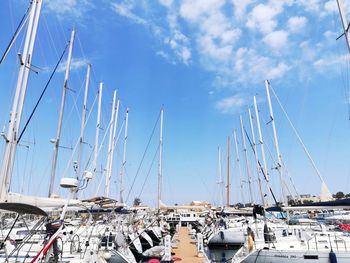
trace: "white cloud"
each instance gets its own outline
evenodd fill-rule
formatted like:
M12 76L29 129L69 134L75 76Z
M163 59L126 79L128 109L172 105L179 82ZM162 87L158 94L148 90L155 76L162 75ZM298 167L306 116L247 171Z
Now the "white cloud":
M220 100L216 102L215 107L222 113L235 113L240 111L243 106L247 105L246 99L241 95L234 95L236 96L227 97Z
M224 12L223 9L225 1L221 0L209 0L205 1L197 0L184 0L181 5L179 12L182 18L190 24L195 30L194 38L197 45L197 50L200 55L201 61L207 69L212 69L223 64L227 64L229 61L233 53L234 44L237 42L241 35L241 30L235 27L231 17L227 17Z
M319 12L320 8L320 0L306 0L308 1L302 0L297 0L296 3L300 5L306 9L307 11L314 12Z
M180 12L181 16L189 21L194 22L199 22L203 16L205 17L214 12L218 12L222 7L225 3L225 1L223 0L204 0L206 1L200 0L183 0L181 5L180 8Z
M88 63L91 63L85 58L72 58L71 64L70 67L70 71L76 71L87 66ZM67 61L64 61L60 63L57 69L57 72L64 72L66 68Z
M303 59L304 63L306 62L308 63L312 62L313 63L315 61L318 51L315 47L316 46L312 45L309 41L302 41L304 42L300 43L298 47L300 51L302 59Z
M134 7L133 2L123 2L121 3L112 3L111 5L113 10L119 15L127 18L133 22L137 24L147 24L147 21L139 16L133 13L132 10Z
M295 16L288 19L288 26L290 30L290 31L294 32L298 32L302 30L305 26L307 22L308 21L306 17L302 16Z
M256 6L255 6L248 16L248 20L246 24L247 27L252 29L256 29L265 34L269 33L275 29L277 25L277 20L274 18L279 14L283 11L283 10L281 6L276 6L270 5L260 4Z
M323 34L327 41L330 41L328 42L334 43L337 37L338 37L337 33L333 32L335 31L328 30L323 33Z
M336 1L330 0L324 4L322 12L319 14L322 16L330 15L334 15L339 16L339 10ZM345 13L345 14L348 18L350 15L350 1L346 0L347 1L341 1L343 2L343 6Z
M283 62L281 62L276 66L272 68L271 67L267 73L266 78L269 79L275 79L280 77L284 75L290 68L288 65Z
M284 75L290 68L287 63L283 62L276 63L272 58L265 56L259 55L254 49L244 48L239 48L236 53L234 61L235 61L234 69L236 78L238 82L244 82L248 81L252 83L259 82L267 78L270 79L277 79L283 77Z
M246 10L248 6L252 4L255 0L232 0L232 1L234 8L234 14L236 19L240 20L244 18L246 14Z
M338 8L336 2L336 1L331 0L327 2L324 5L324 9L326 13L327 14L331 14L337 12L338 12Z
M159 0L159 1L163 6L170 7L172 5L173 1L174 0Z
M169 59L169 55L163 51L158 51L155 53L159 56L164 58L165 59Z
M183 47L181 50L181 55L183 63L188 64L191 57L191 53L189 49L187 47Z
M285 46L288 39L288 34L286 31L280 30L278 31L274 31L270 33L263 38L263 41L272 48L275 49L279 49Z
M217 45L213 39L209 36L203 36L198 39L201 52L203 54L211 59L222 61L226 61L232 54L232 46L230 45L223 46L219 45Z
M160 46L156 47L157 55L174 64L181 62L187 65L198 63L202 69L215 75L213 82L214 89L220 91L216 88L230 88L239 91L256 83L260 83L265 79L279 79L285 76L289 71L301 79L312 74L317 69L326 64L325 58L320 60L320 54L335 45L332 33L333 27L324 23L326 17L321 17L321 12L329 12L334 9L334 5L328 0L324 1L316 0L267 0L263 1L251 0L163 0L153 1L142 0L140 5L137 0L120 0L113 6L118 7L115 11L119 14L147 27L159 42ZM324 37L311 33L311 26L317 23L324 32ZM230 103L239 103L238 97L236 100L223 101L219 104L221 108ZM146 12L141 5L144 1L149 3ZM304 31L306 34L292 34ZM290 37L292 41L288 41Z
M167 33L171 36L165 38L165 43L168 44L173 51L181 61L183 63L187 65L189 64L191 56L191 52L189 40L187 36L186 36L180 31L177 20L177 15L171 10L169 10L169 15L168 13L167 19L169 27L169 33Z
M81 18L86 11L94 7L91 0L51 0L46 2L43 6L49 11L49 12L54 13L61 19L66 18L70 15L76 18Z
M322 71L335 65L339 65L345 62L345 61L349 59L348 55L346 55L336 56L332 55L327 57L319 59L318 60L314 62L314 65L318 70Z

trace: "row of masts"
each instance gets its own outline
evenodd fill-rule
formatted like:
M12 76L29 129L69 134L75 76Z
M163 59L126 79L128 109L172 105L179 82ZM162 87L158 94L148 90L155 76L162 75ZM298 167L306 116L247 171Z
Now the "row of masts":
M3 161L1 169L0 192L0 200L3 201L7 200L7 195L9 190L14 164L17 147L17 144L19 133L20 124L22 116L23 108L27 87L29 74L31 66L32 57L38 26L41 10L42 2L41 0L37 0L32 2L28 15L27 24L27 30L22 54L20 56L20 64L16 88L15 94L10 115L10 118L8 130L5 140L5 149Z
M269 175L265 153L265 148L260 121L259 110L257 104L257 99L253 95L253 104L255 116L254 117L250 108L247 109L250 129L250 135L244 126L242 114L239 116L239 120L241 135L242 149L239 149L239 145L237 137L237 132L235 129L233 132L234 143L237 157L235 163L236 163L240 181L239 186L241 194L241 201L244 205L246 202L244 194L244 181L240 157L240 152L242 151L245 164L248 189L248 203L253 204L258 202L265 206L273 204L278 205L279 203L288 204L287 191L291 197L299 198L298 193L291 178L290 178L295 194L294 196L287 183L287 175L280 150L274 114L271 100L270 91L271 89L276 98L291 127L317 175L320 180L322 189L320 198L325 200L331 196L327 186L316 165L301 138L279 100L275 92L270 85L270 81L266 80L265 85L266 94L269 113L269 123L271 126L276 157L271 159L274 163L273 167L278 173L281 193L280 200L277 200L271 188ZM231 191L230 167L230 137L228 137L228 153L226 195L226 207L231 205L230 195ZM260 200L255 199L253 187L253 174L248 154L249 145L253 153L257 179L258 191L260 196ZM219 184L224 185L221 176L221 166L219 169ZM258 142L256 139L254 123L254 118L256 127L258 134ZM219 152L219 165L221 165L220 156ZM260 147L260 155L258 149L258 144ZM221 197L221 205L223 205L223 200ZM249 143L247 147L247 139Z
M258 142L257 144L254 130L253 117L250 107L248 110L249 123L251 135L251 140L248 136L248 134L243 124L243 118L241 114L239 117L239 121L241 134L242 150L245 163L249 193L249 203L253 204L255 201L253 193L253 183L251 167L249 162L247 142L245 138L248 138L254 155L255 163L257 174L259 191L262 204L265 206L268 202L265 192L269 192L270 185L265 154L265 150L260 122L259 110L258 109L256 97L254 95L253 100L256 124L258 132ZM279 172L281 181L282 183L282 159L279 150L279 146L277 138L277 134L269 91L269 82L265 80L265 85L266 89L272 126L274 137L274 141L278 158L278 162L276 168ZM233 130L233 135L236 157L235 161L237 165L239 176L239 185L241 196L241 200L244 204L245 202L243 182L244 183L242 167L241 168L240 151L237 136L237 131ZM227 173L226 196L226 206L231 206L231 201L230 197L231 189L230 168L231 164L230 157L230 136L228 136L227 141L228 152L227 163ZM217 183L223 184L221 176L221 153L219 147L219 182ZM259 160L257 145L260 145L262 165ZM263 179L266 183L266 188L263 190ZM284 197L283 185L281 184L282 194ZM221 205L223 201L221 197Z
M20 56L21 60L16 89L10 116L8 131L5 137L6 141L4 158L1 169L0 194L0 201L7 201L8 197L18 141L19 128L22 114L33 52L42 4L42 0L33 0L26 18L27 28L24 45L23 52ZM48 188L48 197L52 197L54 192L54 186L56 179L58 155L61 142L62 125L66 101L67 92L69 89L69 79L73 53L74 41L76 33L73 29L70 38L62 92L56 134L55 138L51 140L54 146L51 167L50 180ZM107 160L105 171L105 186L104 195L109 198L111 193L110 184L113 168L113 162L116 144L118 139L117 132L120 101L117 97L117 91L114 89L110 121L108 125L109 135L108 145ZM77 159L74 163L75 176L77 181L81 184L83 180L84 174L88 171L83 171L82 166L84 139L84 135L87 119L87 105L89 89L91 68L91 63L87 65L83 106L78 143ZM96 126L95 141L91 171L92 176L97 173L97 161L101 148L99 141L101 126L101 111L103 88L103 83L100 81L98 91L98 100ZM124 185L128 132L129 110L127 107L123 124L124 126L124 138L122 159L122 163L119 176L119 202L124 203ZM161 110L160 144L158 178L158 201L161 197L162 161L163 130L163 110ZM78 197L77 190L74 194L74 198Z
M254 95L253 99L256 124L258 132L258 144L260 145L260 149L262 164L259 160L258 153L253 124L253 118L250 107L248 109L248 113L251 137L251 141L250 141L255 159L255 164L257 171L258 186L260 195L261 202L265 207L270 200L269 199L267 194L270 194L276 203L276 199L271 189L265 154L265 151L259 116L259 111L257 105L256 97ZM270 117L270 121L272 128L274 146L276 153L276 159L273 158L275 163L275 167L278 172L281 191L281 203L287 203L286 194L287 189L290 193L286 183L284 166L280 150L279 144L270 94L270 83L266 79L265 84L266 94ZM310 154L283 107L273 89L272 90L281 108L306 155L322 184L320 197L325 199L330 198L330 193L326 184L322 176ZM239 117L242 143L242 150L244 154L248 186L249 188L249 201L251 204L257 202L254 199L252 187L252 175L247 152L246 137L250 140L247 132L244 127L242 117L242 116ZM345 36L346 44L350 54L350 34L349 30L350 26L346 18L344 5L342 0L337 0L337 4L344 32L341 36ZM244 204L245 202L243 182L244 182L242 169L240 161L240 151L238 145L236 130L234 130L233 135L236 152L236 162L238 170L240 183L239 185L241 196L241 200ZM230 195L231 190L230 167L230 137L228 137L228 153L226 195L226 206L230 206L231 202ZM224 184L222 179L221 170L221 153L219 147L219 179L218 183L220 187ZM298 193L292 180L291 182L298 198ZM220 202L223 206L223 198L221 193L220 196ZM263 189L263 180L266 184L266 189Z

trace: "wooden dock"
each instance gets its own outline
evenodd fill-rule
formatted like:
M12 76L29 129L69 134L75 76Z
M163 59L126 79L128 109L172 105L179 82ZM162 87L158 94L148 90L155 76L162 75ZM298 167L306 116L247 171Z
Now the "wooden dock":
M187 263L201 263L205 262L205 258L197 256L197 249L196 245L189 234L187 227L180 227L178 234L178 247L171 250L175 253L175 257L176 255L182 259L180 262Z

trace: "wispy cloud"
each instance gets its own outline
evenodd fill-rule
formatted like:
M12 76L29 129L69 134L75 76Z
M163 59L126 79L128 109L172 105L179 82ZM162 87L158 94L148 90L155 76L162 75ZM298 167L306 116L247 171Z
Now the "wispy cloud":
M251 82L251 76L258 80L270 79L274 79L282 77L290 68L286 63L281 61L275 60L267 56L263 56L258 54L255 49L243 48L239 48L236 54L235 61L235 66L234 68L240 81L243 82Z
M314 62L314 66L319 70L321 71L328 70L331 66L343 64L345 61L349 60L349 56L347 55L336 56L332 55L325 58L322 58ZM337 70L340 68L336 67L336 71Z
M93 2L92 0L51 0L46 2L45 1L44 9L45 7L48 12L56 14L60 19L63 19L69 17L67 16L72 16L75 18L81 18L86 12L94 7Z
M72 71L76 71L81 69L82 68L86 67L88 63L91 63L85 58L72 58L71 64L70 66L70 70ZM67 61L64 61L60 63L57 69L57 72L64 72L66 68Z
M292 74L297 79L301 79L316 73L320 73L322 69L340 61L334 56L335 38L334 28L324 21L337 11L337 7L332 0L323 1L317 0L265 0L261 1L253 0L182 0L178 1L170 0L147 1L143 0L121 0L110 4L112 10L119 16L127 18L130 22L143 26L149 30L157 41L156 54L173 64L180 63L190 66L198 66L212 75L213 90L217 96L222 88L228 88L235 92L242 93L246 89L266 79L277 80ZM216 108L223 112L230 103L235 107L245 99L237 96L217 103ZM314 30L311 25L319 25L320 34L313 34ZM347 12L350 13L350 2L345 3Z
M123 1L125 2L117 3L111 3L112 9L119 15L125 17L129 19L133 22L139 24L147 24L147 21L139 16L132 12L132 10L134 7L134 3L131 1Z
M294 32L298 32L302 30L305 26L307 22L308 21L306 17L302 16L294 16L288 19L288 27L290 31Z
M286 31L282 30L277 30L279 31L275 31L271 32L264 37L263 41L272 48L275 49L279 49L285 46L287 42L288 38L288 34Z
M282 10L281 6L268 5L264 4L260 4L256 6L255 6L248 16L248 21L247 19L246 25L247 27L252 29L256 29L262 33L269 33L274 30L277 26L277 22L276 17L278 14L282 12Z
M232 114L241 111L242 107L246 106L247 105L247 101L243 96L239 95L234 95L236 96L232 96L224 98L216 102L215 106L217 110L218 110L222 113L227 114Z

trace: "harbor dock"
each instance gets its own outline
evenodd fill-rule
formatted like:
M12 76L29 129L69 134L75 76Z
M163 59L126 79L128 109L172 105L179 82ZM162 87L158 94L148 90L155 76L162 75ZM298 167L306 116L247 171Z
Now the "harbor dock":
M198 257L197 248L195 242L192 240L187 227L181 227L179 228L178 237L178 247L173 249L172 252L174 252L176 256L182 258L181 262L186 263L201 263L206 262L204 257Z

